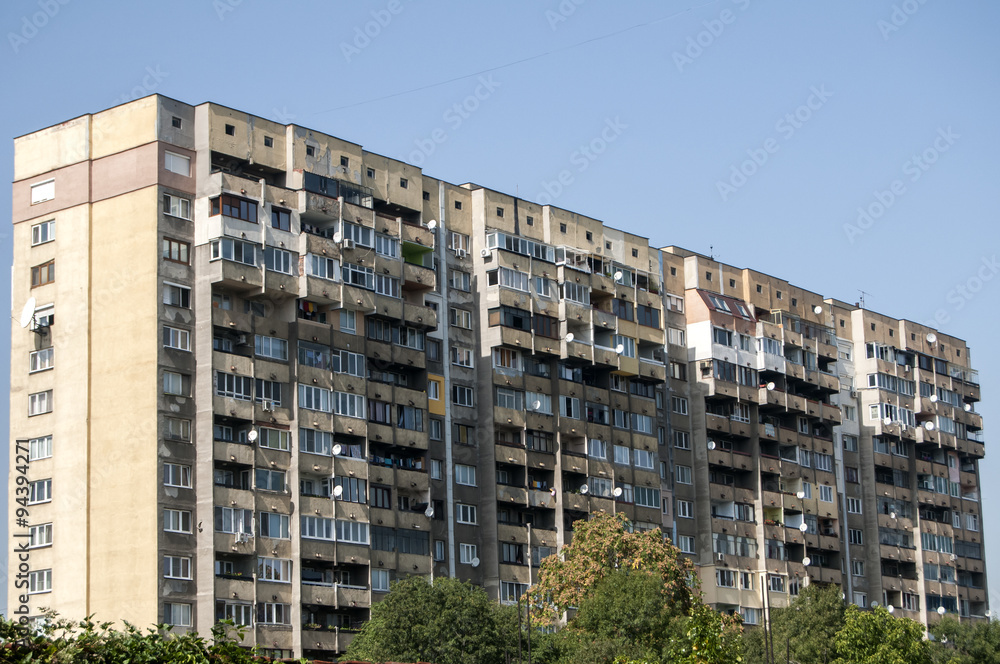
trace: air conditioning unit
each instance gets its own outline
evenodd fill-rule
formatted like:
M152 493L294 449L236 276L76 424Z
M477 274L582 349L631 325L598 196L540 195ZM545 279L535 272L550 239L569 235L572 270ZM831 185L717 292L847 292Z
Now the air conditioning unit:
M856 398L858 397L858 393L857 390L852 389L851 391L850 389L850 397L852 398Z
M725 554L721 553L717 553L717 561L721 563L726 561L725 560Z
M466 250L465 250L461 248L457 248L456 247L455 252L456 257L461 258L465 258L467 254Z
M237 339L236 344L241 346L248 345L248 336L245 334L240 334Z
M235 538L235 542L239 544L244 544L249 541L250 535L246 533L236 533Z
M342 249L355 249L355 241L346 237L342 242Z
M481 250L481 257L485 259L486 258L490 257L491 253L492 252L488 249L485 248Z
M274 402L265 400L266 401L262 401L261 406L262 411L266 412L270 412L274 410Z

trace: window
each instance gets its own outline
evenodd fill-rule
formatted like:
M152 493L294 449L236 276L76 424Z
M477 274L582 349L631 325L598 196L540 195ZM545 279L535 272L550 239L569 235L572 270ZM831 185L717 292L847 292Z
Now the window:
M678 499L676 502L676 513L678 518L686 518L690 519L694 518L692 501Z
M458 503L456 503L456 518L457 522L462 524L477 525L477 506Z
M303 515L301 518L301 538L314 539L333 541L335 539L334 532L335 521L330 518L325 518Z
M356 334L357 330L356 319L357 321L356 312L351 310L342 310L340 316L340 331L351 334Z
M848 529L848 540L850 544L855 545L863 545L863 531L859 529Z
M163 304L185 308L190 308L190 297L191 289L188 287L165 282L163 285Z
M634 466L638 468L652 470L654 466L654 457L651 451L646 450L636 449L633 454L634 458Z
M695 546L695 537L686 535L679 535L677 541L677 545L681 552L684 553L692 554L696 553Z
M28 415L33 416L52 412L53 406L53 390L47 390L47 391L30 394L28 402Z
M186 177L190 175L190 158L179 154L167 151L165 154L165 161L164 165L166 170Z
M472 407L474 404L474 392L472 388L458 385L453 385L452 390L452 403L455 405Z
M463 367L471 368L473 365L473 353L472 349L455 346L451 346L451 356L452 364Z
M216 506L214 509L214 528L216 532L235 534L252 534L253 512L247 509L238 509Z
M684 465L677 465L675 468L675 473L676 481L681 484L692 484L692 472L691 467Z
M455 469L455 480L457 484L474 487L477 486L476 481L476 467L462 464L456 464Z
M176 349L184 351L190 351L190 331L164 326L163 331L163 343L164 347Z
M607 459L607 441L591 438L588 442L588 456L597 459Z
M30 185L31 205L37 204L54 199L55 186L54 179L50 179L45 181Z
M50 347L29 353L29 373L33 373L53 368L53 355L54 349Z
M471 564L477 557L477 546L473 544L459 543L459 562L463 564Z
M177 464L165 463L163 467L163 486L186 488L192 488L191 466Z
M191 533L191 512L186 510L165 509L163 516L163 528L165 532L185 533L187 534Z
M264 135L263 140L264 147L269 148L273 147L273 138L269 136L265 136Z
M846 500L848 513L861 514L862 512L862 503L860 499L848 497Z
M652 488L635 486L634 491L634 499L635 505L644 507L657 508L660 506L660 491Z
M28 548L37 548L52 545L52 524L48 523L29 527L29 537Z
M215 375L216 384L214 393L218 396L233 398L241 400L248 401L252 399L252 392L253 380L249 377L225 373L217 371ZM166 385L166 374L172 372L165 372L165 392L167 392Z
M267 270L289 275L294 275L295 273L292 253L284 250L271 247L265 247L264 254L265 266Z
M191 561L190 557L173 556L168 555L164 557L164 578L174 579L191 580Z
M399 183L400 188L404 189L408 188L408 180L405 178L400 178Z
M380 592L388 592L390 588L390 577L389 570L380 569L372 570L372 590Z
M235 136L235 126L231 124L225 124L225 134L231 136Z
M450 310L450 325L466 329L472 329L472 313L469 311L452 307Z
M289 516L284 514L279 514L261 511L258 516L259 532L259 536L264 537L278 539L289 539Z
M285 472L281 470L264 469L258 468L255 473L255 489L263 491L278 492L282 492L286 490Z
M55 277L54 259L42 264L31 268L31 287L33 288L53 282Z
M845 451L854 452L858 452L858 440L857 436L849 435L843 435L843 445Z
M785 578L786 577L778 575L769 575L768 579L770 592L786 593Z
M255 335L255 355L281 361L287 361L288 357L288 343L286 340L274 337L259 335Z
M852 560L851 565L851 569L852 575L857 576L865 576L865 565L863 560Z
M471 291L471 274L469 273L458 270L451 270L450 275L450 287L466 292Z
M54 240L55 228L55 220L49 220L31 226L31 245L35 246L49 242Z
M339 542L368 545L369 541L369 537L368 524L351 521L337 520L336 524L337 528L337 538Z
M234 624L239 625L248 626L252 625L253 606L249 603L228 601L226 600L216 600L216 621L228 620L232 620Z
M831 486L827 485L818 485L819 493L819 500L826 502L833 502L833 490Z
M684 415L688 415L688 401L686 398L675 396L671 396L671 403L673 412L679 414Z
M211 260L215 260L222 259L241 263L252 266L257 266L257 254L258 248L255 244L229 238L221 238L210 242L211 251Z
M257 623L262 624L291 625L291 608L288 604L264 602L260 602L257 606Z
M36 438L29 440L29 462L40 459L52 457L52 435L42 437Z
M721 587L734 588L736 587L736 582L737 574L735 571L728 569L724 569L718 568L716 571L717 586Z

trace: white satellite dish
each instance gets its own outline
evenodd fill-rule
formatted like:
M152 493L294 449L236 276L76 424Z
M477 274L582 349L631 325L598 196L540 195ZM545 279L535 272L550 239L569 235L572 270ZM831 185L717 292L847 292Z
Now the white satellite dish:
M342 232L338 231L336 232L335 232L332 238L335 243L340 244L343 238Z
M808 531L808 526L804 521L799 527L800 532L804 533Z
M946 610L944 606L939 606L936 610L938 614L943 616L946 612Z
M813 307L813 312L818 315L819 314L823 313L823 308L821 305L817 305Z
M891 417L887 416L883 418L883 424L888 426L892 424L892 421Z
M892 519L896 519L897 517L897 515L895 511L891 511L889 514L890 518Z
M247 439L252 443L256 441L258 437L258 433L255 429L251 429L248 433L247 435Z
M768 382L766 386L767 391L772 391L776 388L776 384L773 382Z
M20 315L19 322L22 328L26 328L33 321L36 307L36 300L34 297L30 297L25 304Z
M437 220L432 219L427 222L427 228L430 230L435 230L438 224Z
M589 493L589 486L585 484L585 485L581 486L579 490L580 494L585 495Z
M533 410L537 410L540 408L541 404L540 400L534 400L532 404L532 408Z
M575 339L575 335L574 334L570 332L571 333L567 333L565 337L565 341L568 343L572 343Z
M474 557L471 561L471 566L474 568L478 567L480 563L480 559L478 557Z
M622 496L623 490L621 487L616 487L612 492L615 498Z
M424 513L427 518L431 518L434 516L435 512L433 506L428 506Z
M338 444L334 444L332 448L332 453L335 457L336 456L340 455L342 451L342 445Z
M623 276L623 272L621 271L616 271L614 274L614 278L617 282L621 280Z
M625 348L624 344L618 344L615 349L616 353L621 354L624 352Z
M935 333L931 332L926 334L926 341L932 344L936 342L937 341L937 337Z
M887 610L890 614L894 613L895 609L894 605L890 604L886 606Z
M807 556L802 559L802 564L805 566L809 566L811 563L811 558Z
M707 449L712 450L716 449L716 444L714 440L709 440L707 444Z
M964 411L969 412L971 412L972 408L972 405L968 403L966 403L963 408L964 408Z
M799 499L804 499L805 497L805 492L803 491L799 491L796 493L796 497Z
M870 604L870 608L874 609L879 607L879 602L875 600L873 600Z
M334 497L338 498L342 495L343 491L343 487L339 485L338 485L334 487L332 492Z
M925 430L929 431L933 431L935 427L935 426L934 422L930 421L928 421L923 424Z
M932 394L929 398L929 399L932 403L936 403L938 400L938 398L936 394Z

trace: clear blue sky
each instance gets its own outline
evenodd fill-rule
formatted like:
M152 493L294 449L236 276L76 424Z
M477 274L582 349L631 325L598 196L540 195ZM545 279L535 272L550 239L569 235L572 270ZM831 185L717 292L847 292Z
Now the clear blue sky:
M190 103L213 101L273 119L301 124L360 143L370 151L421 164L428 174L458 183L470 181L586 214L650 238L654 247L675 244L770 273L817 292L854 303L864 290L869 309L924 322L942 314L945 332L968 340L983 378L981 412L991 430L1000 377L995 331L1000 290L996 184L1000 179L1000 80L1000 4L983 0L832 0L809 2L746 0L631 2L568 0L486 2L191 0L144 2L64 0L7 0L0 4L0 70L6 94L0 114L0 181L13 180L13 137L154 91ZM990 437L983 469L987 543L1000 542L1000 485L990 481L1000 470ZM995 610L1000 608L1000 551L989 549ZM0 232L0 264L11 260L10 230ZM873 209L880 216L859 224L859 207ZM10 210L9 188L0 186L0 208ZM3 353L0 381L8 383L9 358ZM9 328L0 325L0 347L9 347ZM7 403L0 404L0 427L7 428Z

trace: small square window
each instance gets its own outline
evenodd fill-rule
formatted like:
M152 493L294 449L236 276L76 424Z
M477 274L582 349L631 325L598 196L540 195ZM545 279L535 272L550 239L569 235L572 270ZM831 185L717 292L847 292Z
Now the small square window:
M871 323L870 325L871 331L875 331L876 329L876 325L875 323Z
M586 234L586 238L588 241L592 241L593 239L593 235L591 231L587 231Z
M344 167L345 168L349 167L349 157L345 156L341 156L340 159L340 166Z
M638 249L634 248L631 250L632 256L633 258L637 258L639 254Z
M915 341L916 337L915 333L911 333L911 341ZM843 327L843 321L841 321L842 325Z
M706 271L705 275L706 281L711 281L712 279L712 274L710 271Z
M734 279L730 279L729 281L729 285L731 288L735 288L736 286L736 282Z
M527 216L526 218L526 222L528 226L533 226L533 223L534 221L532 216Z
M306 155L309 157L313 157L315 154L315 149L312 145L307 145L306 148Z
M400 178L399 183L400 188L406 189L408 186L408 180L404 178Z
M176 116L172 116L172 126L175 128L181 128L182 126L182 119Z
M792 307L796 307L797 305L797 298L792 298L791 301L791 305Z
M841 328L844 328L845 326L845 319L840 319L839 324Z
M776 296L778 300L782 299L782 292L780 291L776 291Z
M273 146L273 138L269 136L265 136L264 139L264 146L268 148L274 147Z
M567 231L567 225L564 223L560 223L560 232L562 233L566 233Z
M422 195L424 201L429 201L430 199L430 193L427 191L423 191Z
M676 267L672 267L671 266L670 271L671 276L676 276L677 272Z
M497 207L496 210L496 215L501 218L504 216L504 209L501 207Z
M892 337L894 336L894 331L893 329L889 329L889 336Z
M611 250L612 248L612 242L610 241L606 241L605 244L605 246L607 250Z
M376 177L376 173L375 169L371 168L368 168L366 172L368 178L374 179Z
M226 124L225 127L225 131L226 135L233 136L235 135L235 125L230 124Z
M456 210L461 210L462 208L462 202L457 200L455 201L454 202L454 206Z
M756 286L756 292L758 293L762 293L762 285L758 284Z

